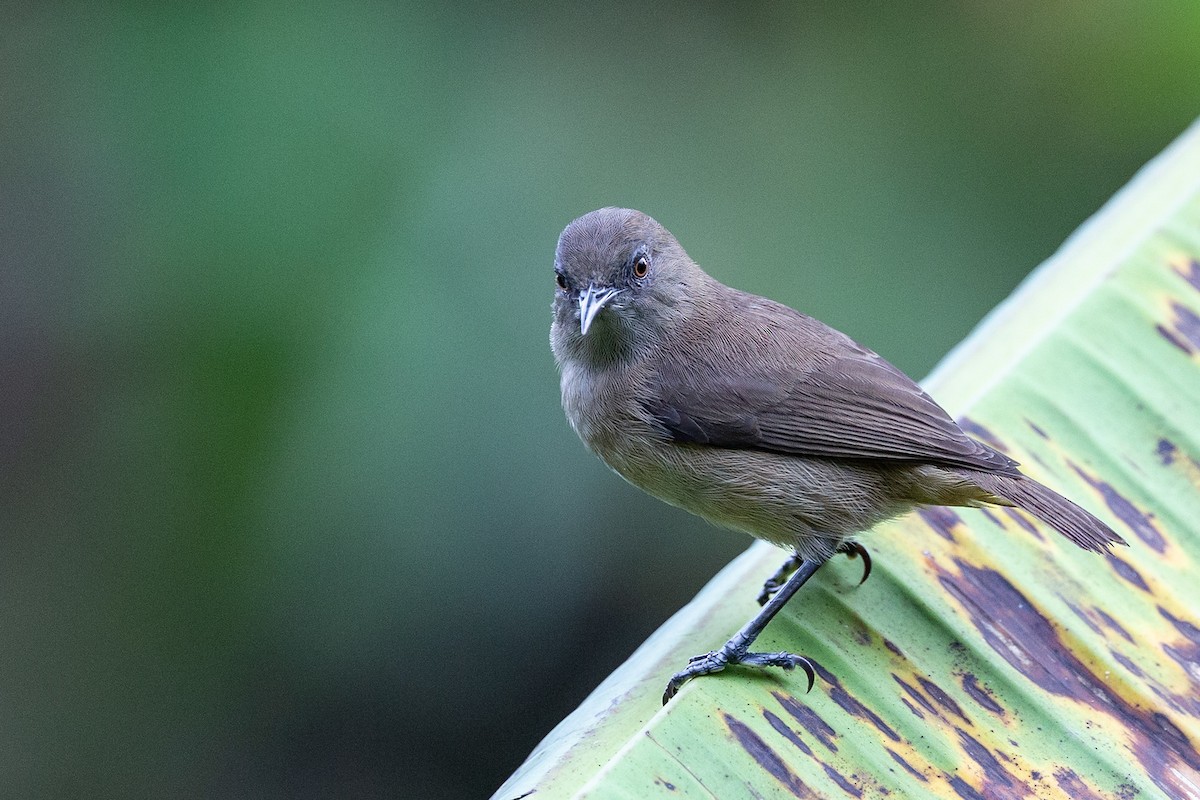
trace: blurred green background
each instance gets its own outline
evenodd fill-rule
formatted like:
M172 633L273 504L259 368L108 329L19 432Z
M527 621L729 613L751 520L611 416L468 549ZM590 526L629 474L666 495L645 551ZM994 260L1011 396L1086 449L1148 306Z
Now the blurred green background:
M1024 3L390 4L382 2L8 5L0 31L0 777L6 796L310 797L451 798L489 795L561 717L747 542L643 497L588 455L563 420L548 342L554 241L569 219L605 204L631 205L655 215L715 277L814 313L920 377L1080 223L1200 113L1200 8L1194 3Z

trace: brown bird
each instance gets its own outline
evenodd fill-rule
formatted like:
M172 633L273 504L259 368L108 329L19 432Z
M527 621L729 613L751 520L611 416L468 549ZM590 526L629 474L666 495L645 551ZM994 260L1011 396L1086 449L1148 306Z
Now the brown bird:
M788 653L751 653L749 646L783 604L836 552L867 555L850 537L917 506L1019 506L1086 550L1101 552L1123 539L1084 509L1023 474L1014 460L970 437L917 384L877 354L826 325L779 303L725 286L700 270L666 228L635 209L603 208L576 219L561 234L555 256L556 291L550 343L561 372L562 402L569 422L589 449L629 482L655 496L714 523L745 532L789 550L793 556L763 588L763 610L720 649L696 657L671 680L664 695L665 704L686 680L735 664L805 668L811 689L815 673L806 658Z

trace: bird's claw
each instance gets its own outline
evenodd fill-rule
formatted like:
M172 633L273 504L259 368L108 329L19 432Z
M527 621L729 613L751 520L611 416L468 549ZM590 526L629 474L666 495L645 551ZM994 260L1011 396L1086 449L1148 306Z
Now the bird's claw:
M770 599L778 590L781 586L772 579L768 579L764 584L762 590L756 600L758 606L765 606Z
M793 556L786 561L774 575L764 582L762 590L757 598L757 603L763 607L784 584L790 575L795 572L803 561L799 556Z
M872 567L872 560L870 555L866 548L857 542L847 541L838 546L837 552L846 555L850 558L861 557L863 561L863 575L859 583L860 586L865 583L871 573Z
M723 670L728 662L728 657L722 649L692 656L686 668L672 676L664 692L662 701L664 706L673 698L684 683L694 677L710 674Z
M774 575L764 582L762 590L756 599L759 606L764 606L770 599L784 584L789 576L797 570L804 560L798 556L794 556L786 561ZM863 584L871 574L872 566L872 559L866 548L857 542L847 541L840 544L835 552L846 555L850 558L862 557L864 569L859 585Z
M729 665L736 664L760 668L771 667L779 667L789 671L799 667L805 672L808 680L807 691L811 691L815 683L816 672L808 658L786 652L764 653L733 652L723 649L695 656L689 659L689 665L670 679L663 695L663 704L666 705L678 692L684 683L693 678L722 671Z

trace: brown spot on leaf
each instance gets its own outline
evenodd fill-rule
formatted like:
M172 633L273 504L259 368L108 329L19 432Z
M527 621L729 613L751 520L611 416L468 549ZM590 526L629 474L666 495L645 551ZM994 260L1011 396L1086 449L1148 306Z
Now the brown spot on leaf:
M1092 632L1103 637L1103 632L1099 624L1092 620L1090 616L1085 611L1069 601L1069 600L1059 593L1058 597Z
M982 796L990 798L1021 798L1033 796L1033 789L1015 777L996 757L986 746L959 728L955 728L964 751L983 771Z
M1107 553L1106 557L1110 565L1119 576L1131 584L1145 592L1149 593L1150 589L1140 574L1129 564L1111 553Z
M1193 352L1191 347L1183 341L1171 330L1161 324L1156 324L1155 329L1164 339L1184 353L1190 356Z
M928 778L924 774L917 770L905 759L900 755L889 748L885 748L891 758L911 775L922 782L928 782Z
M807 755L812 756L814 751L801 739L797 733L793 730L780 718L769 710L764 709L763 716L774 729Z
M1176 630L1187 642L1182 644L1176 644L1164 643L1162 646L1165 652L1182 667L1193 685L1200 684L1200 628L1188 621L1176 617L1159 605L1158 611ZM1195 709L1199 704L1194 703L1189 706Z
M1053 773L1054 778L1059 787L1073 800L1104 800L1103 796L1089 787L1077 774L1067 767L1061 767Z
M945 709L969 724L971 723L959 706L943 689L930 680L922 676L917 677L918 682L928 695L936 702Z
M911 713L919 719L924 719L924 714L913 705L907 698L901 697L901 701Z
M1072 469L1098 492L1110 510L1144 542L1159 553L1165 552L1166 542L1149 515L1139 510L1130 500L1119 493L1111 484L1089 474L1078 466L1072 464Z
M1168 440L1164 439L1160 439L1157 444L1156 451L1163 466L1169 466L1174 462L1176 454L1178 450L1177 446Z
M1200 349L1200 317L1189 308L1177 302L1172 302L1171 307L1174 314L1172 333L1187 343L1189 352Z
M815 671L829 684L828 694L835 703L850 715L868 721L878 730L893 741L900 742L900 736L881 719L877 714L848 692L836 676L824 668L817 662L810 659Z
M827 776L848 794L857 798L861 798L863 794L862 790L854 785L830 765L823 763L822 765Z
M1200 291L1200 260L1192 259L1185 264L1173 268L1175 272L1195 288Z
M1119 664L1130 673L1140 678L1144 677L1143 671L1133 662L1127 657L1122 654L1118 651L1110 649L1110 653L1114 659Z
M917 510L918 515L936 532L944 538L952 542L954 541L953 528L961 523L961 519L956 513L945 507L939 506L922 507Z
M814 798L818 797L788 766L780 756L771 748L750 728L729 714L725 714L724 718L730 731L741 746L758 764L796 797L803 798Z
M790 696L779 693L773 693L784 709L798 721L800 725L832 752L837 752L838 748L832 739L837 735L835 730L809 707L800 703Z
M1193 685L1200 685L1200 645L1189 644L1179 647L1165 642L1162 646L1164 652L1181 666Z
M1000 717L1005 717L1005 709L999 705L989 692L979 684L975 674L967 673L962 676L962 684L964 691L984 709Z
M915 688L897 675L893 673L892 676L895 682L899 684L910 697L931 714L935 716L940 716L940 714L934 706Z
M1035 526L1023 515L1015 509L1009 507L1005 507L1001 510L1020 527L1040 541L1045 541L1045 539Z
M1170 612L1161 606L1157 606L1158 611L1162 617L1172 624L1180 634L1194 643L1200 645L1200 628L1188 621L1176 617Z
M1102 609L1098 607L1093 607L1093 611L1100 619L1106 627L1115 632L1130 643L1135 643L1131 634L1112 617Z
M1049 435L1041 428L1030 420L1026 419L1027 424L1036 435L1045 440L1049 440Z
M940 583L966 610L987 643L1013 667L1047 691L1057 695L1086 698L1089 690L1078 685L1080 679L1073 669L1077 658L1061 644L1056 630L1004 576L994 570L976 567L956 558L955 563L962 571L959 577L943 571L939 577Z
M958 775L946 775L948 783L958 796L964 800L988 800Z
M939 576L940 584L962 607L985 641L1016 670L1050 694L1061 697L1109 717L1127 732L1130 751L1150 778L1169 796L1181 796L1183 787L1200 782L1200 754L1186 735L1165 714L1134 706L1088 666L1063 642L1054 624L1000 572L955 560L959 575L943 570Z

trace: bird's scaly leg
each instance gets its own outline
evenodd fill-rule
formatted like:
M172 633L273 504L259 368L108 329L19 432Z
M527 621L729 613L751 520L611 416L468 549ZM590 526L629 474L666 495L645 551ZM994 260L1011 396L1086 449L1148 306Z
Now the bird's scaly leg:
M770 621L803 584L821 567L824 561L802 561L786 581L767 602L759 613L718 650L693 657L686 668L673 676L667 686L663 696L664 705L675 695L683 684L692 678L721 671L727 666L735 664L758 667L776 666L788 670L801 666L808 678L808 691L815 683L815 671L810 662L804 657L785 652L767 653L749 653L749 647Z

